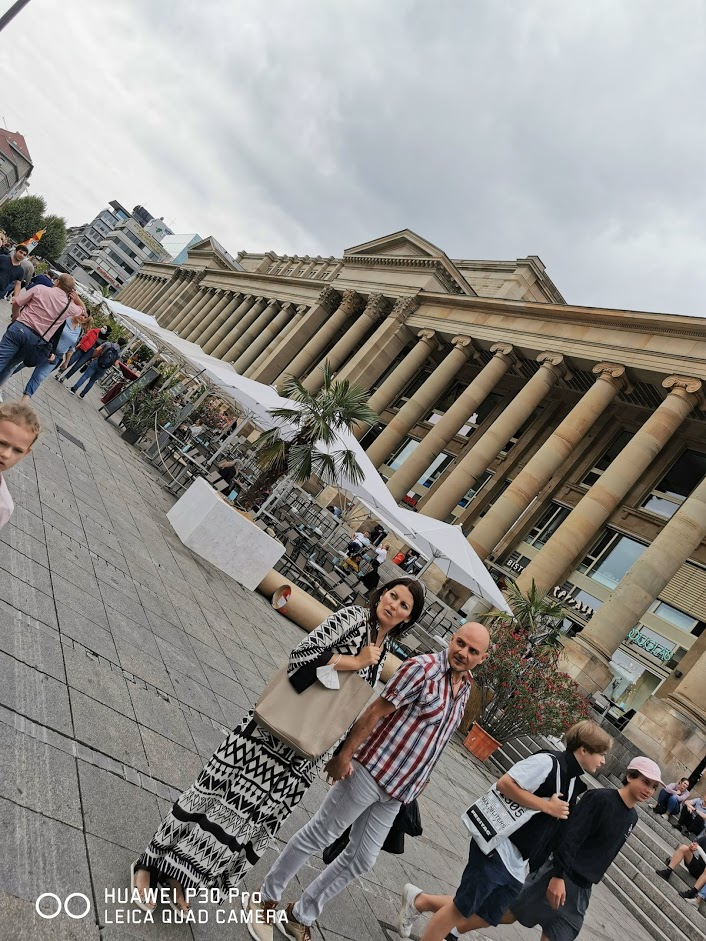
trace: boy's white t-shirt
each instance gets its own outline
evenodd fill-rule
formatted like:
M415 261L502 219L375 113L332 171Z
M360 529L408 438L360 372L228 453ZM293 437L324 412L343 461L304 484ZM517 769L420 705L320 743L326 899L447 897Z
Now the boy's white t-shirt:
M4 479L0 474L0 528L2 528L9 520L14 510L14 503Z
M533 793L543 783L554 767L554 762L551 755L539 753L528 757L517 763L508 770L507 774L522 788ZM529 864L521 855L519 850L509 837L502 840L497 844L496 849L504 865L510 874L520 882L524 883L529 872Z

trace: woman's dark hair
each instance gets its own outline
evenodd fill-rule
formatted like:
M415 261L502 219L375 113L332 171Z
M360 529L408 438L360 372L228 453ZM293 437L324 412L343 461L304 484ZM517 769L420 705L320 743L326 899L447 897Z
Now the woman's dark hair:
M411 592L413 599L412 611L407 621L391 631L389 636L393 637L402 633L418 620L423 611L425 599L425 590L423 585L419 580L408 577L397 577L376 588L370 597L370 620L373 628L377 626L377 620L376 611L378 603L385 592L397 586L405 586Z

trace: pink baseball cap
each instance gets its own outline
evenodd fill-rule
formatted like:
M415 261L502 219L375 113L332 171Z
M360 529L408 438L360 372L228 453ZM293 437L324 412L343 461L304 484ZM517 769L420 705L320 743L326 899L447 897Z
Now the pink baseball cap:
M652 760L643 756L632 759L627 770L636 770L646 778L661 783L663 783L659 766Z

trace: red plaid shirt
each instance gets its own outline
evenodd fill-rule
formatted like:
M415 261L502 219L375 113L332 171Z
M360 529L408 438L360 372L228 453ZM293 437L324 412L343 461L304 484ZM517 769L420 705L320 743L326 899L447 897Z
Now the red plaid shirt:
M388 795L407 804L420 794L449 739L460 723L471 689L470 674L465 675L458 693L454 698L447 650L439 653L421 655L407 660L386 685L382 697L396 707L394 712L379 721L369 737L356 753L355 760L362 764Z

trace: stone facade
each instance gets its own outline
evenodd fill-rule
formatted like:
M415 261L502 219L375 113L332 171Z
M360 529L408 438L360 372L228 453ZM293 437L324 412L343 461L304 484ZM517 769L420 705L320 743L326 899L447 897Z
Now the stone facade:
M236 262L215 251L209 239L193 247L182 266L148 265L121 293L119 301L154 315L160 323L254 379L280 387L287 374L297 375L311 392L319 388L327 360L337 375L368 388L380 423L355 432L397 499L430 516L458 523L490 570L527 588L534 582L563 601L566 611L565 665L589 694L605 691L621 708L635 710L624 734L676 773L697 765L706 741L706 596L706 414L701 382L706 381L706 318L568 306L536 256L510 261L453 260L429 242L407 230L347 249L339 259L240 253ZM467 601L460 587L448 584L446 596Z

